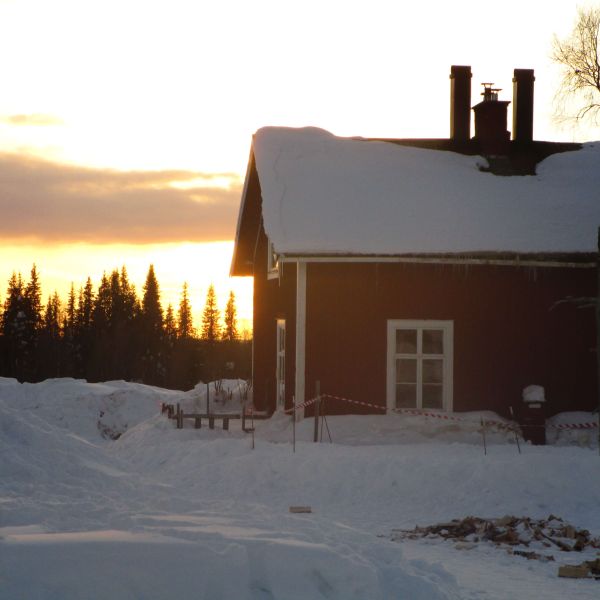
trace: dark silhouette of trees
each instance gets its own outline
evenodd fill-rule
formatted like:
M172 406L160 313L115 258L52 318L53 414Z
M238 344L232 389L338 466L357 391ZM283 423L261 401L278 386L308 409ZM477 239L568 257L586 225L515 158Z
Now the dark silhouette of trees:
M124 267L103 276L95 293L90 277L77 291L72 284L64 304L56 292L48 297L47 303L42 307L39 275L34 264L30 279L26 284L19 272L11 276L0 312L0 376L14 377L22 381L39 381L45 378L70 376L95 381L124 379L181 389L190 389L199 382L224 377L250 377L251 344L246 340L240 340L237 331L234 298L232 293L225 312L226 322L223 339L220 335L219 312L213 285L209 291L203 317L203 337L198 339L193 328L192 311L187 284L184 284L176 317L170 304L163 316L159 284L151 264L140 301Z
M554 37L551 59L562 67L562 78L559 89L556 95L556 116L561 120L572 120L579 121L587 117L597 122L600 111L600 57L599 52L600 30L600 7L578 8L578 17L573 30L569 37L563 40Z

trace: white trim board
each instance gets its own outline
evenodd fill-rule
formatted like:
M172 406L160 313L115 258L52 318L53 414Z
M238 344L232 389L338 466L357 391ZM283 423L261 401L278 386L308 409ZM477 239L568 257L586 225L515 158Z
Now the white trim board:
M295 356L295 404L302 404L305 400L305 357L306 335L306 278L307 267L306 263L298 262L297 267L296 296L296 323Z

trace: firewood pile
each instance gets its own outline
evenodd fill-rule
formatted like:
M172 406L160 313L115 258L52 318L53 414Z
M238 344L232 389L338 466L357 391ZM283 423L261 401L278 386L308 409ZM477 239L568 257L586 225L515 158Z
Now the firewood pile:
M489 542L501 547L506 547L509 553L531 559L546 561L554 561L553 555L538 553L546 548L566 552L580 552L586 549L600 549L600 538L593 538L588 530L576 528L558 517L551 515L546 519L534 519L527 517L506 516L495 519L488 519L472 516L434 525L422 527L417 526L414 530L392 530L392 541L440 538L455 541L455 547L459 549L471 549L481 542Z

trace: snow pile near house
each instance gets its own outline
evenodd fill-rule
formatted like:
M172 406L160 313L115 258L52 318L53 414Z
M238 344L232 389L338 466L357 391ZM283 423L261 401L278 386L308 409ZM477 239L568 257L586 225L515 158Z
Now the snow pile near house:
M596 229L600 219L600 205L597 191L600 187L600 143L585 144L581 150L552 155L539 165L536 176L499 177L479 170L485 159L445 151L429 150L354 138L338 138L323 130L312 128L297 129L268 127L256 131L253 144L262 196L265 231L279 253L333 253L376 254L492 252L593 252L596 248Z
M361 415L327 416L325 421L321 421L319 432L319 439L327 443L330 439L337 444L366 446L373 445L426 444L432 441L450 443L483 444L483 432L487 443L502 443L515 444L515 434L510 422L491 411L475 411L466 413L454 413L446 414L433 412L424 415L393 413L386 415ZM293 434L290 416L278 413L266 421L256 421L255 426L259 438L274 442L291 442ZM314 419L310 417L299 422L296 427L296 439L304 441L312 441L314 437Z
M560 413L547 420L546 433L547 444L565 446L567 445L585 447L598 447L600 422L597 413L593 414L588 412L578 411Z
M29 410L43 420L93 442L103 439L115 439L130 427L148 418L157 412L161 402L172 402L183 393L150 386L122 381L116 381L101 383L88 383L84 380L68 378L47 380L41 383L20 383L14 379L0 378L0 397L7 407Z
M334 444L310 442L311 420L298 424L296 452L292 452L290 418L279 415L270 421L256 422L255 442L234 423L230 431L188 428L176 430L173 422L158 413L158 401L171 401L186 394L126 383L90 384L73 380L48 381L34 386L3 380L0 385L0 499L2 510L0 533L2 598L38 598L131 600L238 598L244 600L326 598L336 600L404 598L430 600L478 598L561 599L573 594L573 582L556 579L557 566L579 557L556 557L556 563L535 564L484 545L463 553L441 540L391 542L391 532L473 515L545 518L551 513L597 536L600 532L600 484L597 452L575 447L522 447L523 453L501 438L489 445L487 457L476 439L428 437L423 429L418 440L407 437L411 417L328 417ZM123 394L119 414L127 415L127 430L115 441L103 438L97 428L98 406L117 389ZM597 582L575 582L578 600L597 598ZM290 514L291 505L311 505L311 514Z

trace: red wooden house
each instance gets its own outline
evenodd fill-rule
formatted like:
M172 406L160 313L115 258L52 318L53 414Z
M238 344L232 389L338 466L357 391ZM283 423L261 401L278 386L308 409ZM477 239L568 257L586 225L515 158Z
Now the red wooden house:
M596 404L594 310L575 301L596 295L596 233L600 218L600 144L564 144L533 141L533 70L516 69L514 78L512 139L507 130L507 103L498 99L498 91L486 83L482 101L474 107L475 135L471 137L471 67L451 67L451 135L449 139L384 139L338 138L319 129L262 128L254 135L239 216L231 274L254 277L253 385L256 406L270 411L312 398L318 380L321 392L383 407L462 411L488 409L504 414L521 401L522 390L531 383L545 387L547 415L566 410L591 410ZM339 401L327 409L336 412L379 412Z

